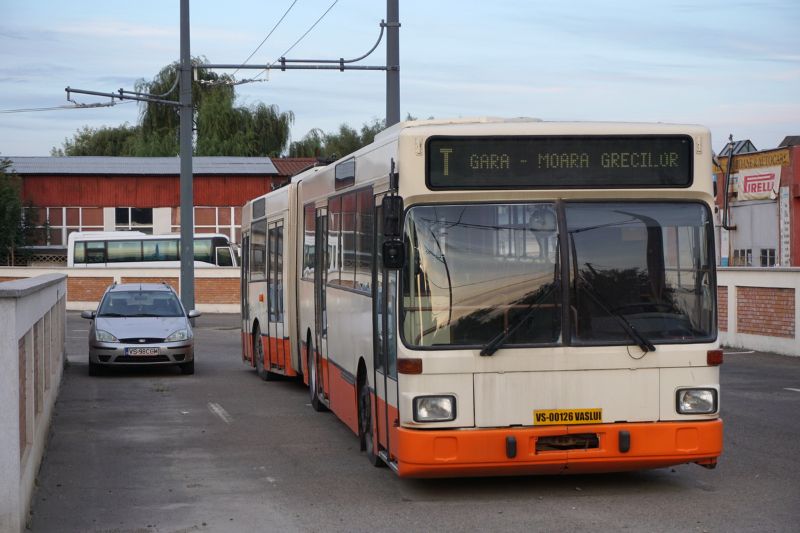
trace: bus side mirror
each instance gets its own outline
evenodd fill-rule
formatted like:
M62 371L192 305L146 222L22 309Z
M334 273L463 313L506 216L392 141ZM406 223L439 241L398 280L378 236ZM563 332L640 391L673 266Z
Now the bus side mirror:
M386 239L398 239L402 237L403 215L403 201L401 197L392 195L383 196L382 202L383 224L383 234Z
M387 269L398 269L402 268L405 262L405 247L403 241L399 240L387 240L383 242L382 249L383 266Z

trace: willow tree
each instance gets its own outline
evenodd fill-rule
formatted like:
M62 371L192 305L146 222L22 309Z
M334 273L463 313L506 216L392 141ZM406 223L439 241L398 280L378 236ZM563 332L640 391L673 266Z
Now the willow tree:
M229 76L218 74L200 66L207 61L203 58L194 58L192 62L196 70L192 87L193 119L196 124L195 155L251 156L276 156L287 148L290 130L295 116L290 112L281 112L277 106L261 104L247 107L235 107L235 92ZM107 127L96 129L85 127L77 132L72 140L66 139L62 149L52 149L52 155L120 155L143 156L173 156L179 154L179 111L177 106L154 102L145 102L141 104L138 124L134 126ZM179 63L175 62L162 68L152 80L139 80L135 86L137 92L151 94L162 100L179 102Z

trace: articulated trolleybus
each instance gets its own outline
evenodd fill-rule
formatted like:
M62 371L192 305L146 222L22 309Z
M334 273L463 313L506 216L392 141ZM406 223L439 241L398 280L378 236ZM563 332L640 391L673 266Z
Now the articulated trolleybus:
M372 144L330 165L302 172L287 186L247 203L243 215L242 324L243 358L265 380L275 375L302 376L314 410L331 409L356 435L372 464L387 464L402 477L625 471L688 463L714 468L722 449L722 422L719 416L719 366L723 360L717 339L711 148L709 130L698 126L607 123L551 123L532 120L476 120L403 122L379 134Z

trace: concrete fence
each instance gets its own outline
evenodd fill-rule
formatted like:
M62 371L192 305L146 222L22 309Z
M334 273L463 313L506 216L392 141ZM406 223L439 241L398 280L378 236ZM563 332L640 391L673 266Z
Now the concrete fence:
M34 487L35 480L44 451L52 412L61 381L65 352L66 275L50 274L29 279L0 283L0 392L0 532L18 532L24 529Z
M91 310L95 309L105 289L114 282L122 283L129 282L167 282L180 292L180 268L65 268L11 267L0 267L0 281L24 278L54 273L67 274L67 310ZM238 267L200 268L195 270L195 306L197 310L209 313L238 313L240 309L240 272Z
M771 352L796 356L800 355L800 341L797 336L800 328L800 268L743 268L719 268L717 276L719 312L719 329L721 343L725 346Z

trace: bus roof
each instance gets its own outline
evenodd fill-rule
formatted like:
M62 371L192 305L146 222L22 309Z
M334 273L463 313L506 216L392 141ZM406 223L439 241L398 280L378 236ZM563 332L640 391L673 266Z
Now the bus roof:
M148 234L138 231L87 231L83 232L74 232L69 234L69 242L80 241L111 240L126 240L133 239L150 240L179 239L181 235L176 233L162 234ZM227 235L216 233L195 233L193 238L212 238L217 237L229 240Z

